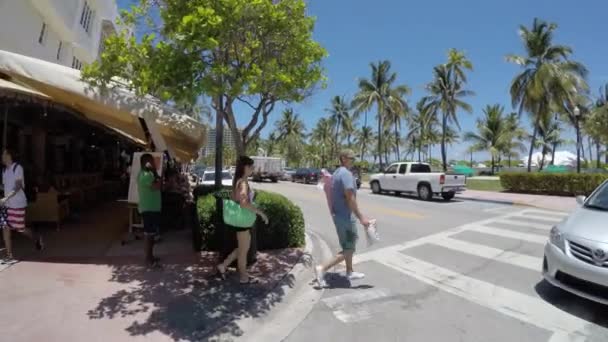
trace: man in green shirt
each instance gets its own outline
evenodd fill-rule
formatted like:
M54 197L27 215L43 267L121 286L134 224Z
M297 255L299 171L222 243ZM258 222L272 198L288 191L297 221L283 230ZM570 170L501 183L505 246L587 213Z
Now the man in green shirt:
M145 260L148 265L152 267L159 267L158 258L154 257L153 250L155 238L159 231L161 219L161 180L156 172L156 168L153 156L150 154L144 154L140 157L141 167L137 180L138 184L139 204L138 208L143 220L144 232L144 236Z

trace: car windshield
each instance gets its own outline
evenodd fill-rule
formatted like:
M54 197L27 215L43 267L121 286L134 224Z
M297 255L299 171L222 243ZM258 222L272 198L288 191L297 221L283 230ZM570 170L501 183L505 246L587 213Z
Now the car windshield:
M585 203L585 207L590 208L608 211L608 182L606 182L598 188Z
M215 172L209 172L211 173L206 173L203 178L203 181L213 181L215 178ZM224 180L228 180L232 179L231 173L227 171L223 171L225 172L222 172L222 179Z

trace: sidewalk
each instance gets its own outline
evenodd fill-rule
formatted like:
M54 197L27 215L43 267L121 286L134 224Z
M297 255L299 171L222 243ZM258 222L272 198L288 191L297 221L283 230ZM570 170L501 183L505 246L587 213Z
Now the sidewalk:
M570 212L576 208L576 199L572 197L538 195L524 194L501 192L487 191L467 190L462 193L456 195L456 198L467 200L499 203L513 205L530 206L544 209ZM369 189L369 183L366 182L362 184L361 188Z
M545 209L570 212L575 209L577 205L574 197L551 196L543 195L522 194L501 192L466 190L465 192L456 196L457 198L470 200L501 203L515 205L530 206Z
M157 249L164 269L152 272L141 265L141 241L134 241L124 246L120 245L121 231L96 214L87 214L81 218L83 232L79 232L76 224L58 232L52 232L48 240L49 248L42 254L27 253L27 259L0 272L0 331L12 341L148 341L198 341L210 338L221 328L223 336L237 337L245 333L241 327L241 320L265 315L287 295L286 288L294 287L295 277L290 272L302 259L303 252L299 249L259 252L257 262L249 272L260 279L260 283L246 286L239 285L235 272L231 273L226 281L221 281L213 275L218 256L213 252L193 253L189 236L186 231L167 233ZM75 239L68 234L86 235L92 246L87 252L83 242L74 248ZM101 215L107 217L116 217L120 209L110 205Z

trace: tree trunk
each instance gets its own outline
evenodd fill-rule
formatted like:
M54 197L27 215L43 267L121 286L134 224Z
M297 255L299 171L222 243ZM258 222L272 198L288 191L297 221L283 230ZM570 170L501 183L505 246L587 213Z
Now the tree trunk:
M599 141L596 141L596 168L601 168L601 161L600 157L601 151L601 147Z
M382 154L383 153L382 148L382 133L383 135L382 128L382 109L380 105L379 104L378 113L378 129L377 146L378 162L380 169L383 169Z
M543 146L541 152L541 159L539 167L539 171L542 171L544 167L545 163L545 156L547 152L547 150L545 146Z
M511 168L512 166L511 161L512 157L510 152L508 155L508 167Z
M339 142L338 144L339 137L340 123L340 119L339 117L336 123L335 132L334 148L332 150L332 157L336 157L338 152L338 148Z
M554 165L555 159L555 155L557 147L557 143L553 143L552 152L551 165Z
M447 128L447 117L446 113L443 114L442 123L442 130L441 151L442 161L443 171L447 173L447 153L446 148Z
M589 158L587 161L586 165L587 168L591 167L593 158L592 153L592 146L593 144L592 139L589 135L587 143L588 143Z
M580 129L578 120L577 118L576 124L576 128L575 126L576 131L576 135L577 147L576 146L577 154L577 164L576 162L577 168L577 173L580 173L581 169L580 160L581 146L581 142Z
M419 142L418 147L418 160L419 164L421 162L422 148L422 144L423 143Z
M493 154L492 153L491 160L491 174L494 175L495 165L495 158Z
M605 163L607 167L608 165L608 144L606 144L605 149Z
M396 151L397 161L399 161L400 157L400 138L397 123L394 124L394 129L396 137Z
M539 115L534 125L533 132L532 136L531 137L530 149L528 158L528 162L527 171L531 173L532 165L532 157L534 150L534 146L536 142L536 136L538 132L538 128L540 120L540 115Z

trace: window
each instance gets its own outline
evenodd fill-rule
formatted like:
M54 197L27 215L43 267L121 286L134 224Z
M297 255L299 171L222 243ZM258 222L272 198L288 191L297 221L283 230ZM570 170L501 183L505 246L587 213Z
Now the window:
M393 174L397 173L397 168L399 167L395 164L392 165L388 168L386 169L385 173L389 174Z
M82 66L82 62L79 59L74 56L73 57L72 64L72 68L75 69L81 70L83 65Z
M423 164L412 164L411 167L411 173L431 173L431 169L429 165Z
M46 23L43 22L39 36L38 40L39 44L44 44L46 40L47 31L47 27Z
M91 24L93 20L94 16L94 12L89 5L87 1L85 1L84 4L80 20L80 24L88 34L89 33L91 32Z
M407 164L401 164L399 170L399 174L405 174L407 170Z
M56 59L59 60L60 60L62 48L62 41L59 41L57 52Z

